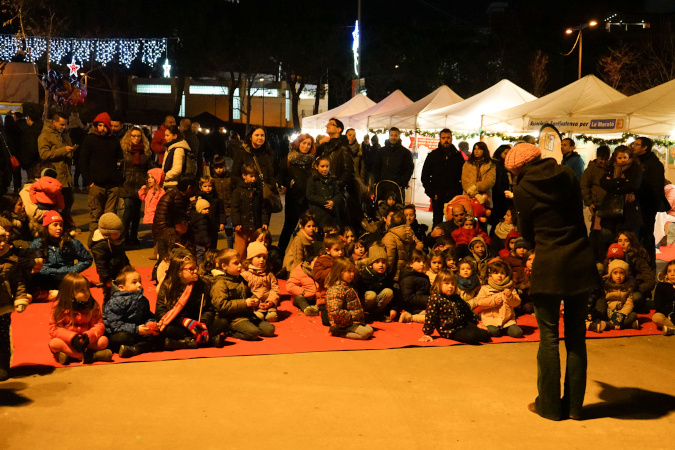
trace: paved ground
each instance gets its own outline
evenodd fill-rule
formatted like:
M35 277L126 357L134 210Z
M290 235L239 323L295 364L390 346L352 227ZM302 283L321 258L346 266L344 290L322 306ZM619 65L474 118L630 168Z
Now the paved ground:
M0 449L29 448L262 448L269 447L299 449L322 448L475 448L485 446L504 448L650 448L674 448L675 411L675 339L667 336L588 340L589 368L585 421L549 422L529 412L525 406L536 397L536 343L499 344L476 347L465 346L219 358L77 367L23 370L8 382L0 383ZM86 196L76 195L77 224L86 224ZM148 249L129 252L133 265L150 265ZM279 214L270 228L279 233L283 214Z

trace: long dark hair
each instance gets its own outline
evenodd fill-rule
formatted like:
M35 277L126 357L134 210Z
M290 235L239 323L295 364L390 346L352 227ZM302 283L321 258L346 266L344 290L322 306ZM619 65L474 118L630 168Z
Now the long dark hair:
M48 226L44 226L42 231L41 238L41 247L46 256L50 243L56 238L51 237L49 234ZM73 239L69 232L64 227L62 233L61 237L59 239L59 248L62 250L70 247L72 243Z
M180 273L189 262L196 262L195 258L190 252L177 250L171 253L169 267L167 271L166 276L162 283L158 297L163 296L165 304L170 308L174 306L185 288L185 287L180 280Z
M475 143L471 154L467 162L471 164L484 164L490 161L490 154L489 150L487 146L484 142L480 141ZM482 158L476 158L475 153L475 148L480 148L483 152Z
M52 313L54 321L58 326L66 326L74 323L75 319L75 312L73 306L74 296L77 291L84 289L89 290L89 281L82 275L76 272L66 273L60 284L57 298ZM93 298L90 291L89 299L85 310L77 311L83 314L87 313L90 318L95 310L99 309L99 305ZM62 319L67 313L69 317L69 322L65 323Z

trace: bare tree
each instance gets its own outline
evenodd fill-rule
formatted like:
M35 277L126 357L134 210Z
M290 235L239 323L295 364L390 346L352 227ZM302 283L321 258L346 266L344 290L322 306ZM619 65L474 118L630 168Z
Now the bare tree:
M529 69L531 74L533 87L533 95L540 98L544 92L544 88L548 78L547 66L549 61L548 55L537 49L529 65Z
M623 44L616 48L609 48L609 54L600 58L599 65L605 81L613 88L625 93L630 85L632 76L632 66L636 63L637 55L629 46Z

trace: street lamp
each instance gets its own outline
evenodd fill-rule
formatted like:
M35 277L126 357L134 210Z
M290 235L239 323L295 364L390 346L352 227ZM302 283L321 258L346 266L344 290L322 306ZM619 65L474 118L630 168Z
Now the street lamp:
M262 84L263 97L262 112L262 125L264 128L265 124L265 79L266 78L262 77L258 79Z
M572 49L565 56L569 55L573 52L578 42L579 48L579 52L578 75L578 79L582 78L581 77L582 57L582 30L589 27L595 27L598 21L592 20L590 22L571 28L566 29L565 33L569 35L573 33L574 31L578 31L577 39Z

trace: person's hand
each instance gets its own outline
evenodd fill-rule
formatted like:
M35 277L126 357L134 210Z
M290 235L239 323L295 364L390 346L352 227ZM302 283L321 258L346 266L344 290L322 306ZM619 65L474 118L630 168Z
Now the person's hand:
M416 241L416 249L422 251L424 248L424 243L421 241Z
M437 226L435 227L434 227L430 235L431 237L436 238L437 238L444 235L444 231L439 227Z
M268 229L268 225L267 224L263 224L262 227L263 230L267 230ZM263 236L262 234L261 236Z
M195 202L197 199L197 197L195 196L191 196L193 197L190 197L189 201L191 202Z
M433 341L433 337L429 336L430 335L425 335L420 338L419 339L420 342L429 342Z
M328 142L330 141L330 137L326 135L322 137L322 138L319 142L319 144L323 144Z
M508 298L510 298L512 295L512 289L508 288L505 288L503 292L505 297Z
M263 310L267 310L272 306L271 303L272 302L267 301L265 302L260 302L258 306L258 309Z
M65 147L67 152L72 152L74 151L76 147L74 146L67 146Z
M591 205L588 207L590 212L593 216L595 213L596 209L595 205L591 204Z
M246 306L249 307L257 307L259 304L260 303L258 299L256 298L249 298L247 299L246 300Z
M294 178L293 180L291 180L289 187L293 187L293 186L295 182Z
M34 263L34 265L32 271L34 273L36 273L40 271L44 265L44 259L42 258L35 258Z
M242 227L241 225L238 225L234 228L236 232L241 231Z
M330 200L326 202L325 207L328 209L333 209L334 203L332 200Z
M508 190L505 190L504 193L505 197L511 199L514 197L513 192Z
M151 331L149 327L145 325L139 325L138 328L138 334L140 335L144 335L151 334Z
M83 353L90 343L88 335L84 334L80 334L73 337L71 341L71 347L79 353Z
M25 304L21 304L16 306L16 310L18 313L22 313L26 308L26 306Z
M225 226L224 224L220 224L219 229L219 231L223 231L225 230Z

